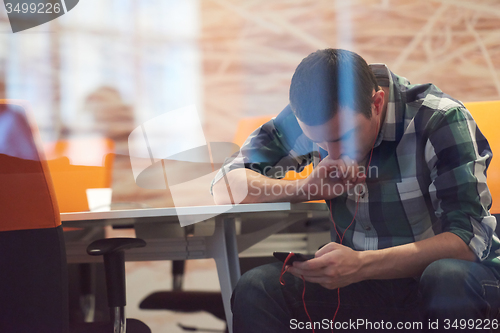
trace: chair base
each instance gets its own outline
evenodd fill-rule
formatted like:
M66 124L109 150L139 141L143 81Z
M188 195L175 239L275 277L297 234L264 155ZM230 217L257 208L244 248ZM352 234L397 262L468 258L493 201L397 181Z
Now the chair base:
M108 333L113 332L113 324L109 322L105 322L101 323L99 322L94 323L87 323L71 324L69 333ZM127 333L151 333L150 329L147 325L140 321L135 319L127 319L126 329Z
M184 312L193 312L204 311L212 314L218 318L225 321L226 321L221 292L187 291L161 291L148 295L140 304L140 309L160 309Z

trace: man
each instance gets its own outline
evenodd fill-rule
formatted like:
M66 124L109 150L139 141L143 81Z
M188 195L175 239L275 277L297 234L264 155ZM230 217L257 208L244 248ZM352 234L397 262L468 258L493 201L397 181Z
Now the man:
M359 55L345 50L328 49L315 52L304 59L295 71L290 88L290 104L275 118L252 133L241 149L240 156L223 167L226 181L222 181L222 171L214 179L213 191L215 202L222 204L228 190L235 192L249 190L244 202L260 202L326 200L332 214L332 242L317 251L313 260L293 263L284 275L285 286L279 284L281 266L277 264L256 268L242 277L233 295L234 332L286 332L311 327L330 331L330 327L359 331L388 329L443 330L485 328L486 320L498 320L500 297L500 271L495 264L498 240L494 234L496 220L489 212L491 196L486 185L486 169L492 156L488 143L463 105L442 92L432 84L412 85L404 78L394 74L384 65L368 65ZM308 178L293 181L274 179L283 175L283 168L302 169L312 161L317 163ZM305 278L305 300L302 299L303 285L301 277ZM361 326L344 325L358 319ZM265 190L281 186L283 191ZM323 325L335 316L335 322ZM469 326L459 326L468 321Z

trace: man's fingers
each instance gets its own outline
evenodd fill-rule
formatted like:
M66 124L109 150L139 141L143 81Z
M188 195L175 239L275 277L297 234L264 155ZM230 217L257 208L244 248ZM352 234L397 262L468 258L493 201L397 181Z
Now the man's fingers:
M327 168L322 170L323 172L322 176L325 175L324 171L328 172L326 175L331 178L337 178L344 181L348 181L352 183L358 183L360 176L362 177L364 173L362 171L359 166L357 162L346 155L341 155L339 159L335 160L331 159L328 155L324 160L321 161L321 166Z
M321 178L329 177L330 178L337 178L340 180L348 181L353 184L364 182L366 178L364 167L360 167L357 162L346 155L341 155L339 159L335 160L328 156L324 158L316 168L319 172L318 176Z
M321 277L325 276L325 271L324 271L327 267L323 266L317 269L311 269L307 268L297 267L298 262L295 262L294 265L289 267L287 271L287 272L292 273L292 274L297 276L312 277Z
M333 251L339 248L343 247L344 246L334 242L331 242L322 247L317 251L315 253L315 258L319 258L325 254Z
M295 268L292 267L286 271L296 276L303 276L309 278L318 278L323 277L326 275L320 271L312 271L302 270Z
M302 262L296 261L293 263L293 267L298 269L310 271L315 270L320 270L327 266L328 262L324 259L326 258L320 258L316 257Z
M346 178L352 182L355 183L357 182L359 177L362 173L359 166L357 162L346 155L341 155L341 159L345 162L344 163L347 167L347 177L344 178Z

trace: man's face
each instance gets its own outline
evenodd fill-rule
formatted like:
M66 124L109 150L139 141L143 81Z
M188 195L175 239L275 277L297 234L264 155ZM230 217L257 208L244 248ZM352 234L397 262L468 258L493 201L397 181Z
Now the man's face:
M380 119L379 114L375 113L372 106L372 116L369 120L363 114L340 108L335 116L325 123L317 126L310 126L305 124L298 119L299 124L306 136L316 143L323 149L327 151L330 158L337 160L341 155L345 155L354 160L360 165L365 162L378 134Z

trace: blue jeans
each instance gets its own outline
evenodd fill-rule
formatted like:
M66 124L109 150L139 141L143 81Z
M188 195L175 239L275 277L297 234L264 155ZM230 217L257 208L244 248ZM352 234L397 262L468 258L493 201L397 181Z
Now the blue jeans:
M331 321L337 308L338 290L328 290L317 284L306 282L305 302L316 332L332 332L331 327L336 332L367 332L396 331L400 328L408 332L437 332L448 331L467 332L487 326L494 328L500 325L500 271L478 263L452 259L443 259L430 264L419 279L368 280L353 284L340 289L340 309L333 324ZM285 286L280 285L279 280L282 264L276 263L258 267L244 274L238 283L232 296L233 327L234 333L254 332L313 332L310 328L311 324L306 314L302 300L303 284L302 280L288 273L284 275ZM480 329L481 333L491 330ZM485 319L496 320L490 323Z

